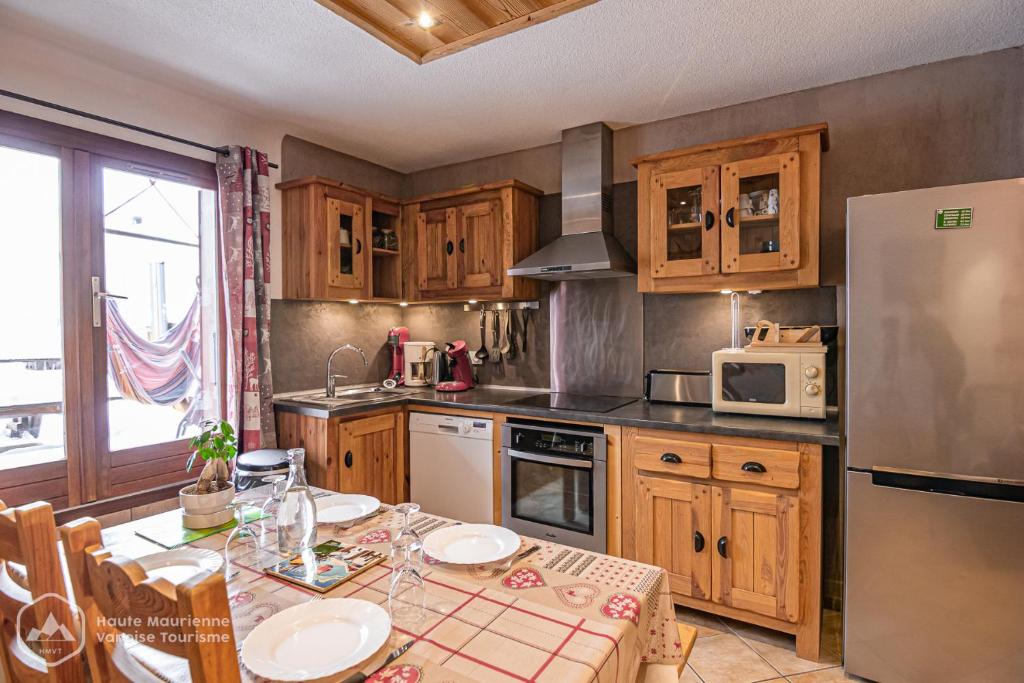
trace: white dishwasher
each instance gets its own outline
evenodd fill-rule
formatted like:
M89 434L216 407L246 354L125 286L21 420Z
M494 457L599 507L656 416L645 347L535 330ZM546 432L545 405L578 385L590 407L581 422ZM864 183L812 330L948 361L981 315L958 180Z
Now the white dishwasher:
M411 412L409 420L410 444L410 491L411 501L420 505L422 511L471 523L493 523L493 461L492 420L437 414Z

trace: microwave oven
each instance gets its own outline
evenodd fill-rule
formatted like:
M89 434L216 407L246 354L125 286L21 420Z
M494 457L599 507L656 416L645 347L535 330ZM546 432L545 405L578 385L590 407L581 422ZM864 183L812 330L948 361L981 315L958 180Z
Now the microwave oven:
M751 351L744 349L725 349L714 352L712 358L712 407L714 411L763 415L824 419L826 415L826 387L825 348L808 350L802 349L763 351Z

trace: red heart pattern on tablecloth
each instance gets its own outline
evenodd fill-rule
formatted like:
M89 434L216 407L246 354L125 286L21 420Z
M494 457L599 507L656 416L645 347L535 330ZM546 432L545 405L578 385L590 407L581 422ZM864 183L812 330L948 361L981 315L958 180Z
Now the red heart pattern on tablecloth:
M635 596L624 593L615 593L610 596L600 610L603 615L610 618L619 619L628 619L635 624L639 623L640 602Z
M384 668L370 676L366 679L366 683L416 683L422 679L422 669L418 666L402 664L396 664Z
M356 542L359 544L376 544L387 543L391 541L391 533L389 529L384 528L380 528L367 533Z
M584 583L571 584L573 585L558 586L553 588L556 595L565 606L575 609L582 609L590 606L594 601L600 592L596 586Z
M546 584L540 573L534 569L525 567L521 567L510 573L502 580L502 584L507 587L515 590L530 588L546 586Z

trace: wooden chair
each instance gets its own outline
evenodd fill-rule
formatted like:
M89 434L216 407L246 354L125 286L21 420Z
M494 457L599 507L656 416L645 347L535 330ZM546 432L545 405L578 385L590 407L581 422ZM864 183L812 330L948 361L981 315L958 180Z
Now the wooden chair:
M113 555L102 546L99 521L84 517L60 527L72 584L80 606L86 614L87 656L96 681L191 681L195 683L230 683L240 681L240 672L224 577L220 572L203 572L177 587L161 577L150 578L136 561Z
M37 502L9 509L0 501L0 648L0 664L7 680L13 682L79 682L85 680L84 663L78 638L84 635L68 596L67 583L60 556L53 510L49 503ZM38 651L31 649L26 640L39 643ZM31 628L41 633L38 640L31 637ZM51 625L58 628L53 634L45 633ZM71 640L57 640L66 632ZM19 613L21 617L19 634Z

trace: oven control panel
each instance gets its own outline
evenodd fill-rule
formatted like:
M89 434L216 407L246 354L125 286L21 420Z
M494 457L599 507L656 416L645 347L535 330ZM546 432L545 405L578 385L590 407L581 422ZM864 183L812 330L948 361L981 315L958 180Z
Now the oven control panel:
M502 427L502 445L506 448L527 453L606 460L607 439L602 429L583 425L554 424L531 420L514 421L510 420Z

